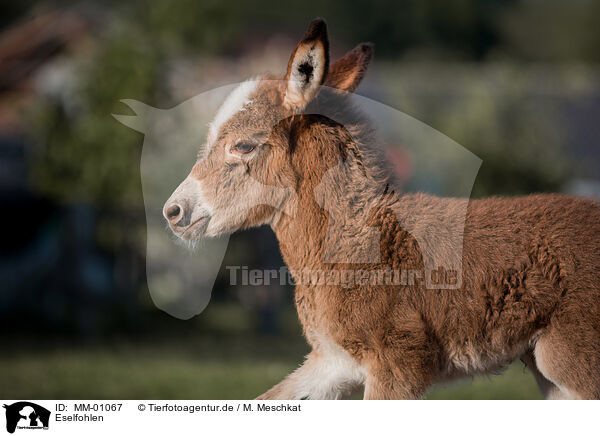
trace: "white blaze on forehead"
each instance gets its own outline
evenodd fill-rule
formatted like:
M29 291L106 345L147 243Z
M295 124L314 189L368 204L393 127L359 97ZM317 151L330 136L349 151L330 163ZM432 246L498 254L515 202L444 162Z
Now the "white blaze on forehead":
M256 90L258 81L254 79L251 79L242 83L235 89L231 92L219 109L214 119L209 126L208 138L207 142L209 146L216 140L218 132L222 125L234 115L243 109L245 105L251 101L250 96Z

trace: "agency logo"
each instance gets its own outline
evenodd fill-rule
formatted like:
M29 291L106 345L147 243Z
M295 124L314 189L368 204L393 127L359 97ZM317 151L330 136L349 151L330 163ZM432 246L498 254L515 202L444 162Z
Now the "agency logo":
M48 429L50 416L51 412L45 408L34 403L25 401L21 401L12 404L3 406L6 410L6 428L9 433L14 433L16 429Z

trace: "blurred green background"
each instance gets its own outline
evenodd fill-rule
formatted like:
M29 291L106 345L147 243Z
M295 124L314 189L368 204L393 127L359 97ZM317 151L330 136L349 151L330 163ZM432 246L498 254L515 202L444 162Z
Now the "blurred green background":
M327 19L334 59L363 40L375 43L376 57L359 93L392 106L443 132L484 160L473 190L473 197L555 191L597 197L600 192L599 172L600 164L600 28L595 22L600 13L600 2L589 0L497 0L344 2L327 0L285 3L263 0L252 3L205 0L106 2L32 1L0 2L0 195L2 243L0 249L0 315L1 319L0 396L6 398L254 398L296 367L307 351L292 303L292 289L275 285L261 287L229 286L227 264L267 269L283 265L271 230L258 229L233 236L208 308L193 320L181 321L158 310L149 297L145 274L145 223L139 167L143 136L117 123L109 114L127 112L119 99L132 98L160 108L169 108L204 91L266 71L281 73L298 38L316 15ZM533 377L517 362L502 374L437 388L427 396L433 399L513 399L540 398Z

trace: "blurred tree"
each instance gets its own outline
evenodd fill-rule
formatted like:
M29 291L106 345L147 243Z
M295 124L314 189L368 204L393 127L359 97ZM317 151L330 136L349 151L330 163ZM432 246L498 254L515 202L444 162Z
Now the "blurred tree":
M584 96L594 95L599 84L593 70L562 69L516 66L512 64L494 64L486 68L469 64L434 64L421 63L416 65L389 64L380 69L384 89L388 90L388 99L395 106L434 127L474 153L483 160L472 194L475 198L490 195L516 195L537 192L559 192L572 175L575 168L575 158L567 150L573 137L573 122L568 108L586 103Z
M28 134L33 143L29 178L32 188L46 197L68 206L82 204L92 208L95 217L92 231L97 245L110 260L115 288L113 292L119 296L118 302L124 310L135 313L139 311L141 294L143 305L153 307L145 283L145 221L139 169L142 141L139 133L120 125L110 114L127 111L119 101L124 98L134 98L159 107L167 102L164 75L169 63L175 58L191 53L197 55L215 50L220 41L227 41L236 26L227 7L215 1L198 2L191 0L183 0L173 4L160 2L150 6L141 0L113 7L108 15L101 15L91 39L74 53L69 53L63 60L72 70L64 87L58 94L51 92L40 97L29 114ZM118 308L97 308L116 318ZM78 293L90 292L82 286ZM134 323L130 314L124 317Z
M593 0L564 1L560 0L522 0L509 9L504 10L502 15L498 19L497 27L500 31L501 38L504 42L504 50L513 57L528 60L553 61L573 61L596 62L600 61L600 29L597 24L597 18L600 14L600 2Z
M87 53L77 60L72 91L67 94L74 97L67 102L49 98L42 100L33 112L31 129L36 145L31 180L37 189L63 202L84 202L111 211L116 220L109 219L114 225L104 225L104 242L112 240L118 244L121 238L140 235L123 225L123 215L137 218L144 217L139 174L141 143L139 134L116 123L110 113L123 113L124 107L119 100L127 97L156 104L164 92L162 76L168 63L172 58L187 52L206 53L216 49L219 41L227 41L234 27L230 12L224 5L215 1L199 2L184 0L174 4L159 2L148 8L142 1L132 2L113 12L119 18L107 25Z
M244 16L249 18L240 24L246 25L249 32L255 29L274 30L289 29L298 34L302 32L308 22L316 16L322 16L327 20L331 27L336 29L336 39L348 41L369 41L376 42L378 56L395 58L415 49L429 51L435 50L449 57L448 53L461 58L480 59L499 42L495 19L499 12L512 3L512 0L462 0L451 2L440 0L383 0L375 2L364 0L357 0L350 2L342 2L335 0L307 0L300 2L275 3L269 0L259 0L250 4L240 5Z

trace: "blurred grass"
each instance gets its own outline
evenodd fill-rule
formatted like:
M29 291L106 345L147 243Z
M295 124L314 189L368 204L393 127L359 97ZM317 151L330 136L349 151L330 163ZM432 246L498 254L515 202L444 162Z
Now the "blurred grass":
M4 398L61 399L244 399L253 398L278 382L301 362L307 348L302 339L276 338L246 338L226 336L218 338L182 339L177 341L137 344L132 342L88 347L76 346L40 346L35 349L21 349L0 357L0 396ZM476 377L473 381L465 380L449 386L437 388L427 395L428 399L540 399L534 379L521 363L515 363L502 375L487 377Z
M4 398L77 399L91 398L96 399L233 399L252 398L279 381L300 363L307 347L299 341L295 342L280 339L216 337L196 340L182 339L167 342L136 344L128 342L110 345L96 345L91 347L71 346L63 347L55 345L39 350L18 350L13 355L0 357L0 396Z
M456 399L463 400L477 399L481 400L526 399L542 399L534 378L530 371L524 367L522 363L517 361L510 366L501 375L483 376L479 376L475 377L471 380L463 380L449 385L437 387L427 395L427 399L438 400Z

